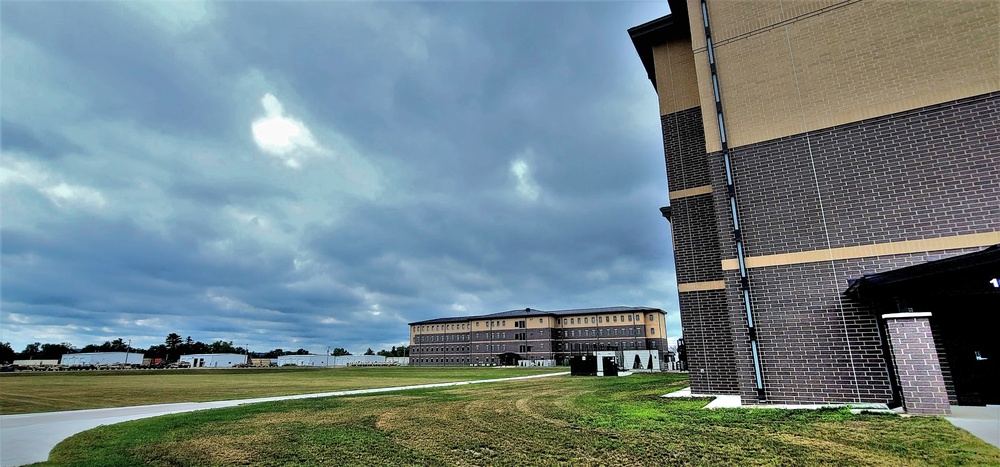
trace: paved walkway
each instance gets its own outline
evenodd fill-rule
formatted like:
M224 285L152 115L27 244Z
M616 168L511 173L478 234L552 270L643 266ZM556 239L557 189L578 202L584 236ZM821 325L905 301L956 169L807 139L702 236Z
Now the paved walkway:
M298 399L343 396L402 391L413 389L434 388L519 380L565 375L569 372L483 380L437 383L396 387L339 391L320 393L210 402L180 403L28 414L0 415L0 467L17 466L47 460L49 452L61 441L77 433L100 426L162 415L264 402Z
M957 427L964 429L988 443L1000 449L1000 405L976 406L951 406L951 415L944 417Z

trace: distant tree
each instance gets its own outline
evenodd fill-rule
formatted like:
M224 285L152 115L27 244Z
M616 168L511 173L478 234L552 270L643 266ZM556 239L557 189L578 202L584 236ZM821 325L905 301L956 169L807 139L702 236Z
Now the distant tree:
M383 350L379 350L378 355L388 357L405 357L409 355L409 348L406 346L398 346L400 347L393 346L390 351Z
M343 348L335 348L332 352L333 357L334 356L347 356L352 354L345 349Z
M231 341L227 342L219 340L221 341L216 341L209 345L210 353L236 353L236 350L233 346Z
M0 342L0 364L5 364L13 362L15 358L15 353L9 342Z
M36 342L26 345L25 349L21 352L20 359L32 359L39 358L41 353L41 342Z
M307 355L310 353L306 350L301 348L296 351L295 352L296 355Z
M368 348L364 355L375 355L375 352L370 348Z
M165 344L168 349L172 351L177 349L183 342L181 336L175 333L169 333L165 340ZM190 335L187 340L189 341L191 340Z
M285 354L283 350L279 348L277 348L261 355L261 358L268 358L273 359Z
M145 352L146 357L153 359L157 358L162 359L167 358L169 352L165 344L158 345L152 346Z
M52 359L59 360L64 354L71 353L73 349L72 344L68 343L55 344L47 343L41 346L39 359Z

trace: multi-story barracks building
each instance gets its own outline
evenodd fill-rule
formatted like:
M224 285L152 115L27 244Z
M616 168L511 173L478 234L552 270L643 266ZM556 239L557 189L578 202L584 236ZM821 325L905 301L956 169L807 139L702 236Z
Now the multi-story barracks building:
M853 0L779 1L670 0L671 14L628 30L658 97L670 204L660 209L672 228L682 325L693 394L739 394L744 404L887 403L913 413L947 413L954 404L1000 404L1000 356L994 323L1000 315L1000 246L1000 187L1000 5L994 0L912 2Z
M611 350L636 354L632 351L650 351L659 363L668 351L664 310L644 307L607 307L599 308L546 311L529 308L483 315L440 318L410 323L410 364L416 366L516 365L541 366L565 365L571 356Z

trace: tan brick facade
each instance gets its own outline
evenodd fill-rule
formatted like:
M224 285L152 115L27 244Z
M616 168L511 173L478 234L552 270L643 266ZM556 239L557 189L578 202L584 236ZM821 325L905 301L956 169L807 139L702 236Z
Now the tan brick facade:
M715 44L723 104L728 124L729 146L736 147L1000 90L1000 40L997 33L1000 22L1000 2L987 0L934 1L708 1ZM708 153L721 150L699 1L688 1L692 38ZM688 98L670 97L671 101L682 101Z

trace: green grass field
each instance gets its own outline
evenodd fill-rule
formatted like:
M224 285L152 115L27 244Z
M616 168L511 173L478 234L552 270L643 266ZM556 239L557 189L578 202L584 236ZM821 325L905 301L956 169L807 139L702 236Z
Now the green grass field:
M340 390L412 385L439 382L472 380L557 372L564 369L542 368L419 368L414 367L340 368L301 368L286 367L251 369L210 369L131 371L26 372L0 374L0 414L27 413L140 405L176 402L198 402L335 391Z
M900 417L893 415L853 415L845 410L796 411L729 409L711 411L700 408L708 401L664 399L657 396L687 385L686 375L656 374L616 378L562 377L375 395L288 401L166 416L103 427L67 439L52 452L50 465L189 465L193 466L230 465L725 465L1000 465L1000 451L937 417Z

